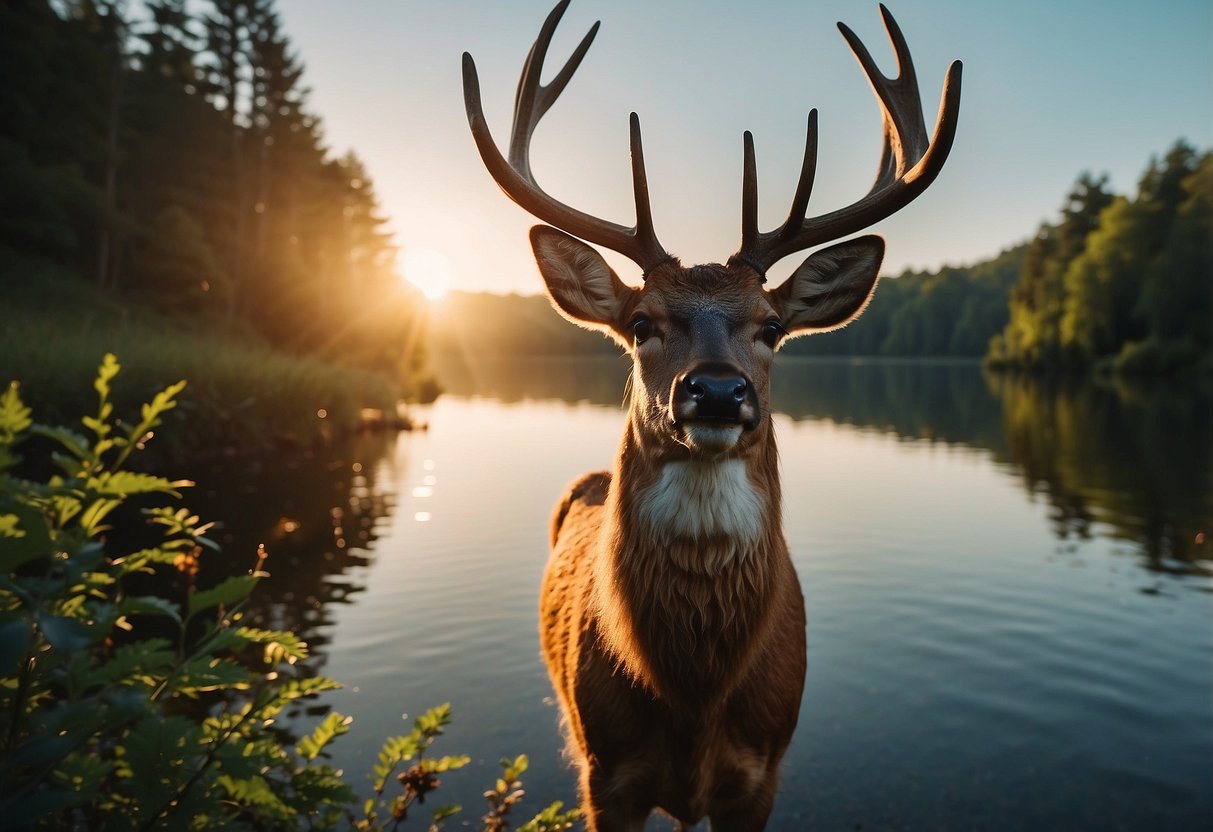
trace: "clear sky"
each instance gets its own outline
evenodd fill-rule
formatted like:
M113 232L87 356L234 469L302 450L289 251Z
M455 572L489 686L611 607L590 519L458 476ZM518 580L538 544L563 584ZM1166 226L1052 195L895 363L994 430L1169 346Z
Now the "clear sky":
M880 113L861 70L834 25L839 19L853 27L888 73L894 69L875 0L713 1L574 0L555 37L543 80L547 81L596 19L603 27L578 73L537 130L531 152L536 177L551 195L578 208L629 226L634 220L628 157L628 113L635 109L642 120L656 231L666 248L687 262L723 261L739 243L742 132L755 132L763 230L783 222L799 172L807 110L819 108L819 174L809 214L825 213L857 200L871 185L880 151ZM1207 0L888 0L914 55L929 128L934 123L945 67L955 57L965 62L960 125L952 155L936 184L913 204L874 228L889 242L884 272L977 261L1031 235L1041 221L1054 217L1069 187L1083 170L1109 173L1114 190L1131 191L1150 157L1164 153L1180 136L1202 149L1213 146L1213 4ZM450 261L453 289L540 292L526 231L535 221L500 192L482 165L467 127L461 89L461 53L471 51L478 65L486 114L499 146L507 141L514 92L523 60L554 0L345 0L283 0L284 23L306 66L311 109L324 120L326 141L337 153L353 148L367 164L403 254L436 252ZM626 281L637 280L638 269L622 257L608 256ZM776 278L789 273L801 260L792 255L771 271Z

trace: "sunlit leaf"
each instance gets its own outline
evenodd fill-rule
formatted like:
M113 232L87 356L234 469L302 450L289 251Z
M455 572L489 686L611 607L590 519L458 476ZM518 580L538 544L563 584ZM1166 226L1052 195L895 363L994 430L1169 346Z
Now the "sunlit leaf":
M411 736L398 736L387 739L384 743L379 753L377 762L372 771L372 781L375 791L382 792L387 779L395 767L401 763L411 759L420 752L420 744L417 737Z
M276 795L273 789L263 777L255 775L245 779L235 779L227 775L222 775L216 781L234 802L242 806L251 808L268 819L279 822L285 822L294 817L295 812Z
M296 747L296 752L305 759L310 761L315 759L323 750L326 745L336 737L347 732L353 721L353 718L332 711L316 728L312 733L300 740Z
M210 589L191 592L188 597L187 619L191 618L200 612L221 605L231 605L247 597L255 586L258 579L248 575L229 577Z
M107 353L103 358L102 362L98 369L97 377L94 382L94 388L102 400L108 399L110 392L109 382L119 373L121 366L113 353Z
M519 828L518 832L562 832L572 828L575 822L583 818L580 810L575 808L563 812L563 802L555 801L538 813L529 821Z
M20 528L18 516L13 512L8 514L0 514L0 537L15 538L20 538L25 537L26 533Z
M153 684L168 673L176 663L176 654L171 648L170 642L166 639L152 638L118 647L111 658L94 671L93 677L97 683L106 684L126 683L136 681L146 684Z
M187 663L178 676L172 680L172 688L179 693L188 696L194 696L202 692L221 690L238 690L247 689L254 679L254 675L244 667L230 660L206 656Z
M451 722L451 707L449 702L426 711L414 721L416 728L425 734L432 735L442 734L442 728Z
M440 758L432 759L428 758L423 760L421 764L424 771L435 773L439 773L459 769L465 766L469 763L471 758L465 755L457 756L444 756Z
M174 483L166 478L143 473L126 471L111 471L102 473L88 480L88 487L98 495L123 497L135 494L150 493L164 493L176 497L181 496L174 488Z
M31 411L22 401L19 392L19 385L12 381L0 396L0 444L11 444L19 434L28 429L31 424Z
M437 823L455 815L462 811L462 806L458 804L451 804L438 807L432 811L431 815L434 822Z
M273 695L261 708L262 715L267 719L277 715L291 702L326 691L340 689L341 685L333 679L321 676L302 679L291 679L284 682L275 690Z
M246 627L238 627L236 632L250 643L260 644L264 646L264 662L272 665L284 660L291 663L307 658L307 644L295 634L288 631L264 630Z

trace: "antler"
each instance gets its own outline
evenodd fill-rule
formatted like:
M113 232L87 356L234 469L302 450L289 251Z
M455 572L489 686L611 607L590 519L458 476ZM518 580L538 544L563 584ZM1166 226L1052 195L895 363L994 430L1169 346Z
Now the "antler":
M570 1L561 0L546 19L524 64L516 96L508 162L501 154L488 129L482 110L478 78L474 61L468 52L463 55L464 98L470 127L485 165L504 192L517 203L538 218L575 236L617 251L638 263L646 273L661 262L672 259L658 241L653 228L638 117L632 112L630 122L632 172L637 216L635 227L627 227L589 215L554 199L539 186L531 170L529 158L530 141L536 125L562 92L588 50L599 27L596 21L562 69L548 85L540 85L540 74L552 36Z
M741 249L729 261L747 263L764 276L766 269L789 254L857 232L895 213L922 193L937 177L952 146L958 120L962 63L953 60L946 74L938 119L933 137L928 141L918 86L908 46L900 30L884 4L879 7L898 62L898 77L888 79L879 72L865 46L848 26L837 24L868 78L882 107L884 135L882 153L876 180L868 194L852 205L820 216L805 219L813 184L817 152L817 110L809 112L805 152L800 177L788 218L782 226L770 232L758 231L757 186L752 133L744 132L743 208Z

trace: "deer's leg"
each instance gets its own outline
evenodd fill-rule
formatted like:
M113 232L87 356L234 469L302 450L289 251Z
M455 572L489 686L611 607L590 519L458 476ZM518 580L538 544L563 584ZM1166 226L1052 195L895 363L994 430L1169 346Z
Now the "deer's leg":
M587 832L642 832L653 807L649 802L637 796L634 789L622 788L620 776L606 771L591 760L582 766L580 788Z
M710 827L713 832L760 832L766 828L766 824L773 806L776 788L776 780L772 777L760 786L756 791L739 802L732 805L726 810L710 813Z

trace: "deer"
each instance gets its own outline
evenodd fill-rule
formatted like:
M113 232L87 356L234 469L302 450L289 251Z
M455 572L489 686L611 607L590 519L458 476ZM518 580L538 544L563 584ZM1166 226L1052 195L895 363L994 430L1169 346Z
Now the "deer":
M685 267L661 245L654 231L638 116L630 116L631 169L637 221L630 227L589 215L548 195L536 181L529 158L533 131L577 70L599 28L596 22L548 84L539 78L553 34L570 3L563 0L549 13L525 62L517 89L508 156L502 154L486 125L475 61L463 53L464 100L471 133L486 168L507 196L545 224L532 227L529 239L550 301L564 318L612 338L632 358L626 424L611 470L580 476L557 502L550 525L551 549L540 588L540 646L559 703L587 827L592 832L641 829L652 812L660 810L686 826L708 818L717 831L764 829L776 795L779 767L798 722L807 664L806 619L802 590L782 529L781 489L770 402L773 354L792 337L842 328L861 314L875 290L885 242L874 234L837 242L880 221L913 201L937 178L952 147L959 115L961 63L954 60L946 71L937 125L928 139L916 77L906 40L886 7L879 7L897 62L897 76L885 77L852 29L838 25L878 99L883 115L883 143L876 179L868 193L847 207L807 218L817 157L817 111L809 112L803 164L788 217L776 230L759 231L753 135L744 132L741 247L725 262ZM825 243L776 288L766 288L768 269L785 257ZM626 256L641 269L641 286L625 284L591 243Z

